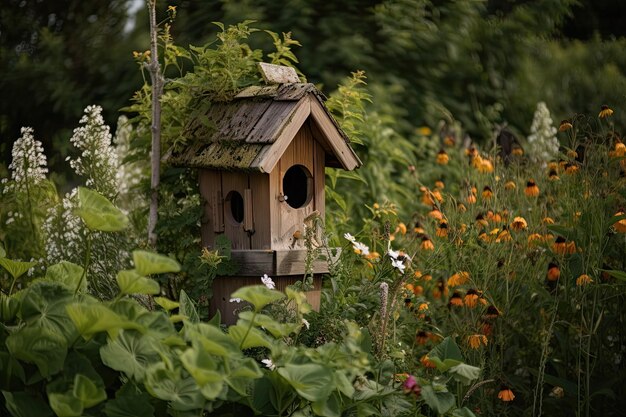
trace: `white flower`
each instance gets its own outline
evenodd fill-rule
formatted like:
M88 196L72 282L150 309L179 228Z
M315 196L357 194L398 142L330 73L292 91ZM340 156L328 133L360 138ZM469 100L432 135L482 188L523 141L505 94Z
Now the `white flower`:
M559 142L556 136L557 132L556 127L552 126L553 122L549 110L544 102L538 102L531 127L531 135L528 136L529 155L536 160L544 163L557 157L559 150Z
M310 324L306 319L302 318L302 324L307 328L305 329L309 329L310 328Z
M400 252L399 251L395 251L391 249L389 249L388 254L393 260L397 259L400 254Z
M232 303L234 302L237 303L241 303L242 301L242 299L240 298L232 298L228 301Z
M354 242L353 244L353 248L355 251L356 252L364 256L370 255L369 254L369 247L360 242Z
M27 183L31 185L37 184L46 179L46 175L48 172L46 156L43 153L43 148L41 142L35 140L33 134L33 129L29 127L24 127L20 130L22 136L15 141L12 148L12 161L9 167L14 183L9 185L4 192L7 192L14 188L16 191L24 190L28 187Z
M275 289L275 284L271 277L270 277L266 274L264 274L261 278L262 283L268 288L271 289Z
M356 243L356 240L354 236L353 236L349 233L345 233L344 236L344 238L348 240L352 243Z
M263 359L261 362L268 368L273 371L274 370L276 369L276 366L271 359Z
M392 259L392 266L396 268L402 273L404 272L404 270L406 267L401 260Z

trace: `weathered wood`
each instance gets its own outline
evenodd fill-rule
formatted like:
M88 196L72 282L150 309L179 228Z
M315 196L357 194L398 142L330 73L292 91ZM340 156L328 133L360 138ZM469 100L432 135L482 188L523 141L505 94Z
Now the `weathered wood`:
M306 274L306 249L300 250L276 250L275 255L275 276ZM327 273L329 272L327 259L315 259L312 264L313 272L318 273Z
M269 183L269 175L260 173L249 173L249 180L250 188L252 191L252 200L253 212L254 232L251 236L251 249L271 249L271 243L270 203L271 198Z
M274 97L278 94L278 90L282 85L271 85L269 86L251 86L244 89L235 96L235 99L241 99L254 97L255 98L261 98Z
M283 84L278 87L277 93L273 100L282 101L290 101L299 100L303 98L308 93L315 90L314 84L304 83L296 83L294 84Z
M314 209L318 211L322 220L325 219L325 152L320 143L312 139L312 143L314 144L313 170L314 188L313 194L314 202ZM311 130L307 124L307 129Z
M290 67L271 64L265 63L259 63L259 70L265 82L269 84L297 83L299 84L300 80L294 68Z
M317 99L310 99L310 112L313 119L317 124L323 137L339 160L342 164L343 168L349 171L353 170L362 164L360 160L341 133L334 121L327 111Z
M219 133L220 138L235 141L244 141L262 117L268 108L273 102L269 100L243 100L233 102L241 104L225 123L222 123Z
M206 247L213 248L216 234L223 232L223 217L221 193L221 181L219 172L202 168L199 172L199 188L201 199L203 206L203 215L201 221L201 237L202 245Z
M239 276L229 277L218 277L213 280L212 288L213 296L209 303L209 317L212 317L219 309L221 316L221 320L223 324L235 324L237 320L237 316L239 311L247 305L243 303L230 302L231 294L241 287L252 285L261 285L260 275L255 277L243 277ZM313 282L313 289L305 293L308 302L315 311L319 311L321 298L322 279L322 275L314 275ZM302 279L302 276L286 276L284 277L272 277L278 291L284 291L286 287Z
M231 206L231 202L229 199L229 193L234 192L239 193L242 199L246 189L249 188L247 173L234 171L222 172L222 192L224 200L224 231L226 235L231 241L232 245L232 249L251 249L249 234L244 230L243 221L238 223L232 215Z
M254 233L253 207L253 202L252 189L246 188L244 191L243 199L244 201L244 217L243 226L245 232Z
M242 276L260 276L264 274L273 275L275 274L275 252L271 250L233 250L231 253L231 259L237 266L237 270L236 274Z
M251 130L246 138L246 143L273 143L277 137L277 133L290 118L291 114L295 111L299 103L298 102L284 101L271 101L270 104L262 116Z
M295 108L289 117L275 134L278 135L268 152L264 153L262 161L256 161L252 164L260 167L260 171L268 173L272 171L283 154L305 121L309 117L310 111L310 101L306 98L304 98L297 103Z

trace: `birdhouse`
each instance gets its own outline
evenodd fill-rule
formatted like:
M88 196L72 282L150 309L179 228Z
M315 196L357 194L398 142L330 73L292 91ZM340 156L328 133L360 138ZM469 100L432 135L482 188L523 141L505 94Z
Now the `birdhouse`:
M201 231L202 246L215 250L218 237L224 235L232 244L231 259L239 269L234 276L216 277L213 284L213 298L210 303L210 312L221 311L224 323L232 323L236 318L232 313L238 307L230 302L230 294L241 286L261 284L260 277L266 274L273 278L279 290L304 277L307 257L305 242L306 227L311 226L315 217L325 218L325 167L352 170L360 166L361 162L351 147L349 140L325 107L325 97L312 84L300 82L294 69L266 64L259 64L267 85L247 87L229 102L211 103L204 112L200 110L185 130L188 147L169 159L174 165L199 168L199 184L203 207ZM313 262L314 288L306 295L315 309L320 307L321 274L328 272L328 262L319 258Z

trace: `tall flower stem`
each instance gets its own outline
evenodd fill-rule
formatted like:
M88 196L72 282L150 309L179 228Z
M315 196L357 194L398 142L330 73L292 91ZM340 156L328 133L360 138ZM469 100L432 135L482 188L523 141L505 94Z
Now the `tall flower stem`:
M83 268L83 272L75 290L74 296L76 295L80 289L88 271L91 255L92 235L92 231L88 231L86 238L86 245L85 258Z

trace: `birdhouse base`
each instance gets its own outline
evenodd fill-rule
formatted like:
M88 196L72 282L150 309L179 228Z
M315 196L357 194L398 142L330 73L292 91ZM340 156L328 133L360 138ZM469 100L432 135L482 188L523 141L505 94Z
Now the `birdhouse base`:
M230 302L231 294L243 286L260 285L261 283L259 276L221 276L214 278L212 287L213 296L209 303L209 317L213 317L219 309L221 316L221 322L224 324L235 324L238 317L238 313L245 305L244 303ZM305 292L307 301L315 311L319 311L321 298L322 274L314 274L313 283L313 288L309 291ZM283 292L287 286L292 285L296 282L302 280L303 275L297 275L272 277L276 286L276 290Z

